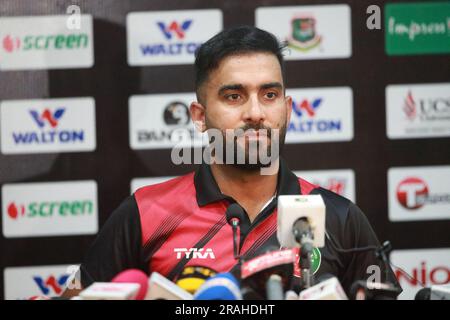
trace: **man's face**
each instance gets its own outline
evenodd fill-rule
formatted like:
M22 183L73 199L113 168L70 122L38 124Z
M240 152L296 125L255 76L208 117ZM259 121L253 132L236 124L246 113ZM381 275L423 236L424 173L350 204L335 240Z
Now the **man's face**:
M286 127L290 118L292 99L284 96L284 85L280 65L275 55L268 53L248 53L225 57L209 75L201 89L201 95L203 99L204 114L201 118L204 122L204 129L220 129L225 137L226 129L243 129L247 134L238 138L235 142L227 140L227 143L235 143L236 148L244 148L247 162L249 157L248 148L250 141L256 142L266 149L270 149L270 136L274 129L280 130L280 151L286 132ZM258 129L267 129L268 136L261 134Z

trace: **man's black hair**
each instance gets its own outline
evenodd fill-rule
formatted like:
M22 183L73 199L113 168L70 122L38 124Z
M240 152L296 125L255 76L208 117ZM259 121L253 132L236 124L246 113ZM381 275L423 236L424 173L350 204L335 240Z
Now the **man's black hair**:
M265 52L274 54L278 59L283 75L284 63L282 52L286 45L280 43L274 35L268 32L252 26L242 26L224 30L217 34L199 47L196 53L195 66L196 77L195 86L198 102L200 98L199 90L201 86L205 81L211 71L218 67L221 60L230 55L255 52Z

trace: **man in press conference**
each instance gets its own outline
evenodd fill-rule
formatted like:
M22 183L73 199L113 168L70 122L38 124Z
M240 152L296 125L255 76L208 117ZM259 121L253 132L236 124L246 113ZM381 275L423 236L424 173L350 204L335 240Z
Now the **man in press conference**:
M325 231L327 236L324 247L316 249L312 271L316 279L325 274L336 276L347 295L356 281L369 279L374 266L378 268L382 283L389 283L402 291L389 265L377 257L374 250L351 250L355 248L380 247L379 242L364 213L350 200L297 177L279 154L271 154L273 172L264 174L262 169L269 167L257 158L257 163L249 161L252 156L249 145L257 145L269 151L275 142L281 154L292 108L292 98L285 95L285 83L283 75L283 47L272 34L254 27L237 27L220 32L201 46L197 52L195 61L197 101L190 105L191 118L202 133L214 129L223 133L224 145L232 145L236 154L242 150L246 161L202 163L195 172L158 184L142 187L129 197L112 213L87 253L80 267L81 284L84 289L94 282L108 282L124 269L140 269L149 275L155 271L174 282L183 270L190 266L202 266L218 272L235 272L243 261L256 257L271 248L280 248L277 232L277 213L278 195L320 195L326 207ZM238 253L234 240L233 229L227 218L227 207L236 203L243 212L239 222ZM181 249L203 250L204 255L184 255ZM241 130L244 134L230 140L229 131ZM63 294L67 297L75 295L81 290L68 290ZM296 279L302 274L293 274Z

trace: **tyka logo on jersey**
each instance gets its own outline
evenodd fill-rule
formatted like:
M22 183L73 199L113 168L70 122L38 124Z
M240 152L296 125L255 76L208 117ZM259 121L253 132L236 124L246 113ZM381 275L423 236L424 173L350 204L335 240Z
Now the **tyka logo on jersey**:
M188 259L215 259L214 251L210 248L174 248L174 253L175 251L177 255L177 259L187 258Z

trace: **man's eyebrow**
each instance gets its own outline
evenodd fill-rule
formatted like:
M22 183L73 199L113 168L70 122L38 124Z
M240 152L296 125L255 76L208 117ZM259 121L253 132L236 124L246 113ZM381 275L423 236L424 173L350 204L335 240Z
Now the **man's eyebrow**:
M224 85L220 87L218 92L219 94L220 95L224 93L225 91L230 90L242 90L243 88L244 87L240 84L230 84L228 85Z
M272 83L267 83L260 86L261 89L265 89L276 88L282 89L283 87L283 85L279 82L270 82Z

